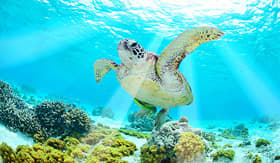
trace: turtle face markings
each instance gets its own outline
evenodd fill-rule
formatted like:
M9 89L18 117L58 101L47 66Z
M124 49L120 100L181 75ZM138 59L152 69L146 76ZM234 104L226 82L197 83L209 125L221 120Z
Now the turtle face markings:
M121 60L126 63L131 64L139 63L143 61L144 63L146 56L147 58L147 53L146 51L140 44L133 40L129 39L122 39L119 44L118 46L118 50Z

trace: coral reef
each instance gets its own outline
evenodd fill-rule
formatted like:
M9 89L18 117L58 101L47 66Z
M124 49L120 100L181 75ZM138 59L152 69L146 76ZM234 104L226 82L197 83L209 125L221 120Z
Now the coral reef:
M132 155L137 149L135 144L131 142L126 140L122 137L118 135L106 135L100 145L95 146L92 152L87 158L85 161L85 163L99 162L107 162L105 163L116 162L125 163L126 161L121 160L122 157Z
M141 147L141 162L144 163L150 163L161 162L165 160L165 161L173 163L172 162L176 163L174 159L167 158L166 155L167 152L165 148L162 146L159 147L159 146L154 145L150 146L146 145Z
M85 133L89 131L91 125L91 121L88 116L87 114L86 114L81 110L77 108L73 105L66 105L60 102L57 102L45 101L35 107L35 111L37 118L39 122L42 126L47 137L52 136L66 136L70 135L74 133Z
M13 93L13 91L7 83L0 81L0 122L2 123L10 129L16 131L20 131L31 136L33 136L35 141L39 142L51 136L60 136L65 137L71 135L79 135L75 133L82 134L88 132L92 124L87 114L86 114L81 110L73 105L67 105L60 102L55 102L45 101L35 107L31 105L27 105L26 103Z
M188 123L188 122L187 118L183 117L178 121L171 121L164 124L163 124L159 130L154 129L146 145L149 146L155 146L163 148L166 150L165 156L164 160L175 160L176 156L175 155L175 151L174 149L176 145L179 141L180 135L181 134L188 132L190 132L194 134L199 136L204 145L206 150L208 150L209 146L207 140L201 137L201 130L197 128L192 128ZM145 155L145 153L141 151L141 155ZM151 154L151 152L148 153Z
M47 162L68 163L75 163L74 158L79 156L74 155L73 152L74 151L78 149L82 149L82 152L88 152L90 148L90 147L85 148L80 145L74 145L72 144L71 148L69 147L66 148L66 141L64 141L57 139L53 138L49 138L46 142L42 144L42 143L35 144L31 147L26 145L23 145L17 146L15 153L12 148L7 145L8 144L2 143L0 146L0 154L2 159L4 163L11 163L9 162L18 163L33 163L38 162L43 163ZM70 139L72 138L68 138L68 140Z
M22 100L14 94L12 89L11 89L10 85L2 81L0 81L0 122L4 124L5 126L14 131L19 131L30 134L31 135L35 134L41 127L39 123L37 121L34 113L32 107L29 106L25 104L23 100Z
M94 116L98 116L107 117L111 119L115 118L114 117L114 113L111 108L108 108L100 106L95 108L94 108L92 112L93 117Z
M125 128L132 130L136 130L141 132L144 131L152 131L154 127L155 119L156 121L156 116L155 114L151 114L151 112L149 111L143 110L145 109L140 109L140 110L133 112L128 115L128 120L130 123L130 124L125 126ZM166 121L167 122L171 121L173 119L169 116L167 116Z
M265 146L267 146L271 144L271 142L267 140L263 139L258 139L255 144L256 147Z
M119 132L120 132L127 135L134 136L138 138L143 138L148 139L150 136L150 134L147 134L131 130L129 130L121 128L120 130L119 128Z
M200 157L203 153L205 148L202 141L201 142L200 136L194 134L190 132L186 132L181 134L180 135L179 142L176 144L174 150L175 150L175 154L177 158L177 162L186 162L193 161L198 159L202 159Z
M221 159L226 159L233 160L235 156L235 151L230 149L228 150L219 150L216 152L212 154L213 161L219 161Z
M0 146L0 155L2 159L3 162L6 163L16 163L18 162L16 156L16 155L12 148L5 143L2 143Z

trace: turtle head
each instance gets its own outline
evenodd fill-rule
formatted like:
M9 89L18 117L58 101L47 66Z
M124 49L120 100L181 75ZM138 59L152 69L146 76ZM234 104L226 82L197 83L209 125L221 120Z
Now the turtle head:
M147 52L140 44L133 40L129 39L121 39L118 45L118 53L120 58L125 65L141 64L141 63L145 62L146 59L148 55L147 56Z

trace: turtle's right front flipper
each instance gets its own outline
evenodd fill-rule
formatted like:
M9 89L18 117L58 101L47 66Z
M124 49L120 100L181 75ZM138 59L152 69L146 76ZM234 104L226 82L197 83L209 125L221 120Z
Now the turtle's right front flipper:
M99 83L105 74L106 74L112 69L116 71L119 69L119 65L112 60L106 59L100 59L96 61L93 66L94 66L94 70L96 82Z

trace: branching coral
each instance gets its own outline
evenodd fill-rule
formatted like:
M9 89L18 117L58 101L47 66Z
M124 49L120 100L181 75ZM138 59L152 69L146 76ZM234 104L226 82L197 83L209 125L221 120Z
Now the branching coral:
M78 133L82 134L88 132L92 124L87 114L73 105L67 105L60 102L55 102L45 101L38 105L34 107L30 105L27 105L24 101L14 94L12 90L8 84L0 81L0 122L9 128L13 130L20 131L24 133L34 137L35 141L39 142L44 141L43 137L58 136L66 137ZM35 134L40 134L35 136Z
M191 161L197 158L203 154L205 148L202 141L201 141L200 137L190 132L186 132L181 134L180 135L179 142L176 144L174 150L175 150L175 154L178 160L184 162Z
M35 107L35 112L38 120L44 129L47 136L66 136L70 135L74 133L85 133L89 131L91 125L91 121L88 116L87 114L86 114L81 110L77 108L73 105L66 105L62 103L58 102L45 101Z

